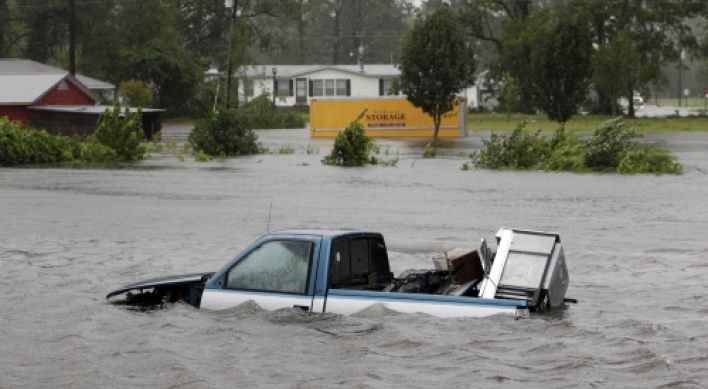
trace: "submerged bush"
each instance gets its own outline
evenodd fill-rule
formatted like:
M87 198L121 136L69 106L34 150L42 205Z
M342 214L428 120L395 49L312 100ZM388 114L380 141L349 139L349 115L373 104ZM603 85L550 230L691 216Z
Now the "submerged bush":
M493 133L489 141L483 140L483 149L478 151L474 151L470 156L474 165L478 168L524 170L538 168L541 163L549 153L549 146L540 136L540 131L530 133L524 130L528 121L520 123L509 135L498 135Z
M628 141L642 136L638 132L631 128L620 118L616 118L602 123L591 137L585 143L583 150L583 156L585 165L591 169L598 171L615 171L627 152L632 149L634 144Z
M294 128L304 128L306 123L304 118L291 110L283 110L275 108L271 99L268 94L262 94L251 101L243 109L250 123L252 129L271 129Z
M6 117L0 117L0 166L12 166L26 164L37 164L70 161L78 157L80 148L80 139L61 136L53 136L44 130L30 129L23 129L19 122L12 122Z
M143 131L140 128L140 113L131 113L126 110L125 114L120 114L120 108L117 104L114 110L107 110L104 114L100 115L96 132L84 140L79 136L69 137L52 135L43 130L28 128L24 129L19 122L11 122L5 117L0 118L0 166L6 166L67 162L77 161L98 162L141 159L145 153L145 146L141 145Z
M117 160L117 154L115 150L103 144L93 135L91 135L81 144L79 156L77 156L80 160L88 162L108 162Z
M263 149L257 141L257 136L252 130L244 112L219 106L216 112L210 112L203 118L197 121L188 138L188 142L195 151L200 151L213 156L222 155L233 156L263 153Z
M136 112L131 112L127 106L122 114L120 106L117 102L113 109L108 109L98 117L98 126L92 137L101 144L110 148L115 152L115 159L122 160L137 160L143 158L146 152L145 146L141 145L144 135L141 127L142 117L142 110L140 109Z
M617 168L618 172L624 174L631 174L639 172L653 174L683 174L683 166L677 162L676 158L669 149L663 148L653 148L641 145L638 145L625 153Z
M683 170L670 150L638 144L630 141L642 135L627 125L620 119L614 119L601 124L592 136L583 141L575 135L567 134L561 127L549 140L542 136L539 131L532 133L525 131L526 122L521 124L509 135L492 134L489 140L483 140L483 148L470 154L471 163L476 168L526 170L524 169L536 169L549 171L598 172L618 172L624 174L644 173L649 174L681 174ZM462 170L469 170L469 165L464 163Z
M362 166L368 163L376 163L376 158L370 154L376 150L376 145L372 138L366 135L364 129L359 120L367 110L365 110L359 117L346 128L337 135L331 153L322 159L322 163L326 165L357 166Z

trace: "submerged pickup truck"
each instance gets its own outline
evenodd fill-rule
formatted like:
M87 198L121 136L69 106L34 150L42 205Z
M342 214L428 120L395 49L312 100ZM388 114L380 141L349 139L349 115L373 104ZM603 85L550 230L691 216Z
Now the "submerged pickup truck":
M490 250L485 240L481 239L477 249L447 252L434 257L431 269L412 269L395 276L390 269L388 254L383 236L375 232L325 229L280 231L263 236L215 273L203 273L154 279L126 286L109 293L106 297L116 303L147 307L162 306L168 303L185 302L199 308L217 310L229 309L250 301L267 310L295 308L314 313L353 314L377 305L405 313L420 313L443 317L480 317L498 314L509 314L519 317L528 316L530 311L543 311L561 306L566 302L565 295L569 282L568 272L559 234L503 228L496 235L496 252ZM113 299L123 294L123 300Z

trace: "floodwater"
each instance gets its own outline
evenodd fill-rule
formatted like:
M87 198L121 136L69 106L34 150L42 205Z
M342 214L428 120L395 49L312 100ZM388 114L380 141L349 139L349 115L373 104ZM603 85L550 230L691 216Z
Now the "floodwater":
M331 150L332 140L311 140L306 130L259 131L260 139L274 154L200 163L166 154L115 169L49 168L0 169L0 249L2 312L0 319L0 388L458 388L708 388L708 252L708 134L652 134L644 139L672 148L685 166L685 175L662 177L530 172L462 171L463 156L479 146L482 133L444 143L441 157L420 159L426 141L381 140L389 160L399 158L395 167L340 168L323 166L319 160ZM560 232L572 280L567 294L580 302L546 316L517 320L506 317L451 320L372 309L353 316L309 315L293 310L266 312L253 305L220 312L202 311L183 305L151 312L135 312L106 303L105 293L127 283L156 276L215 270L267 230L314 226L351 227L381 231L386 236L395 273L411 267L432 267L431 257L441 249L475 245L482 236L490 241L501 226ZM164 129L166 140L185 141L187 130L175 126ZM295 153L282 155L277 152L289 146Z

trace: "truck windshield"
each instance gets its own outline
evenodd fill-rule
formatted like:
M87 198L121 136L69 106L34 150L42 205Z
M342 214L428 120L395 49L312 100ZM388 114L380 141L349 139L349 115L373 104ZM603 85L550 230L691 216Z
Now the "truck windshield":
M311 262L313 243L304 241L268 241L248 254L229 270L227 277L226 288L231 289L252 290L303 294L307 292Z

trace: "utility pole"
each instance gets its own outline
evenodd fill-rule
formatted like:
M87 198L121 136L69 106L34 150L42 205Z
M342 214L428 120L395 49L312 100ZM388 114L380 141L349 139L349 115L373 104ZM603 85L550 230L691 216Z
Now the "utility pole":
M228 43L227 64L227 81L225 95L225 104L227 108L229 108L232 76L233 71L232 66L231 54L232 50L233 30L237 14L238 0L227 0L225 4L227 8L232 7L231 18L231 22L230 26ZM238 100L238 93L237 95L237 102Z
M69 0L69 71L72 76L76 75L75 42L76 29L75 24L75 0Z
M683 50L682 49L680 55L679 59L678 76L678 105L680 108L681 104L682 84L682 61L684 58L685 54Z

